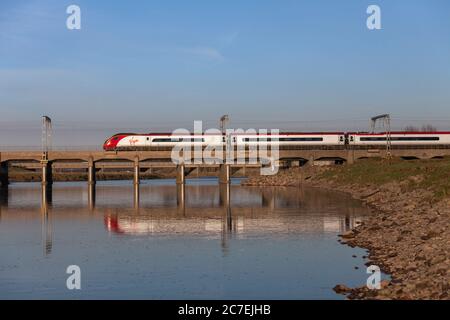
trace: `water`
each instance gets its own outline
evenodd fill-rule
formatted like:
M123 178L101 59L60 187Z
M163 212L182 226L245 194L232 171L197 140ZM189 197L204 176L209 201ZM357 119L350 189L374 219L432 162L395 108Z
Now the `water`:
M176 187L174 180L159 180L145 181L141 184L138 199L130 181L99 182L93 195L85 183L55 183L49 201L42 201L40 184L24 183L11 184L8 193L0 196L0 298L5 299L185 299L344 299L333 292L332 287L339 283L354 286L363 285L368 277L362 256L367 252L361 249L354 249L337 242L337 235L348 230L370 213L368 209L344 194L309 188L273 188L243 187L235 180L230 188L219 187L216 179L189 180L185 188ZM69 265L78 265L81 270L81 290L68 290L66 286L67 275L66 270Z

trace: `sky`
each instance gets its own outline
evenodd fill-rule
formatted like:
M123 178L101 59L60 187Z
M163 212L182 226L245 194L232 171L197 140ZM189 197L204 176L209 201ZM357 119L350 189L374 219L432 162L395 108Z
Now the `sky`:
M58 0L0 0L0 146L39 145L41 116L48 115L53 119L54 143L61 145L100 145L108 135L121 131L151 132L193 127L193 120L203 120L205 128L217 127L220 115L230 114L230 127L279 129L300 131L323 130L368 130L369 117L383 113L391 113L394 128L429 123L441 129L450 129L450 2L446 0L341 0L239 0L166 0L162 1ZM73 3L81 8L81 30L68 30L66 26L66 8ZM381 9L381 30L368 30L366 7L376 3Z

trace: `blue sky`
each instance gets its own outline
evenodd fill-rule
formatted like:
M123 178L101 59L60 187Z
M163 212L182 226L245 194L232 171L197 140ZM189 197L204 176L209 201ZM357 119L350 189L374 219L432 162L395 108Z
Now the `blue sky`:
M395 125L430 123L450 129L450 2L446 0L420 0L372 1L358 0L258 1L254 0L204 1L133 1L65 0L43 1L1 0L0 5L0 113L0 144L18 128L39 128L40 115L47 114L52 117L55 125L73 143L81 143L86 139L76 131L97 131L96 140L117 130L149 131L191 127L194 120L205 120L207 126L217 126L216 121L224 112L230 114L233 126L310 130L367 128L368 118L375 114L388 112L393 115ZM82 13L82 30L70 32L66 27L66 7L71 4L80 5ZM371 4L380 5L382 12L382 30L371 31L366 28L366 7ZM14 132L15 140L22 134Z

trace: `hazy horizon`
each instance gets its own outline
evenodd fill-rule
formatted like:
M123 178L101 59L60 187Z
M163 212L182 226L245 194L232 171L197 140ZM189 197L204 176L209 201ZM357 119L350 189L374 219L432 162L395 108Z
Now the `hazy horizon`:
M122 131L140 132L171 131L178 128L192 129L194 120L203 120L206 128L218 127L218 119L223 114L230 114L230 128L262 128L295 131L334 131L369 130L369 117L386 112L392 114L392 129L399 130L409 125L420 127L428 123L441 130L450 129L450 18L450 2L444 0L352 1L225 1L221 2L201 1L97 1L3 0L0 4L0 146L39 146L41 139L41 115L48 115L53 119L54 145L80 146L101 144L109 135ZM66 8L73 3L81 7L82 30L67 30L66 25ZM381 6L382 30L367 30L367 7L372 4Z

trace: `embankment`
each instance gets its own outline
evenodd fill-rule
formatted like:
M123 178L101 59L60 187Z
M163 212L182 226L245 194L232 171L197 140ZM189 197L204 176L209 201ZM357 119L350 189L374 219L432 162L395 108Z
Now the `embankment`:
M393 160L389 162L381 160L361 160L353 165L334 167L316 167L289 169L281 172L277 176L253 177L243 182L244 185L254 185L297 186L303 184L346 192L376 209L374 214L353 230L340 236L341 242L351 246L356 246L368 249L370 253L367 264L379 266L392 277L389 283L384 282L381 290L368 290L365 285L358 288L348 289L344 286L340 286L341 291L353 299L450 299L450 159L424 161L420 160L409 161L401 160Z

